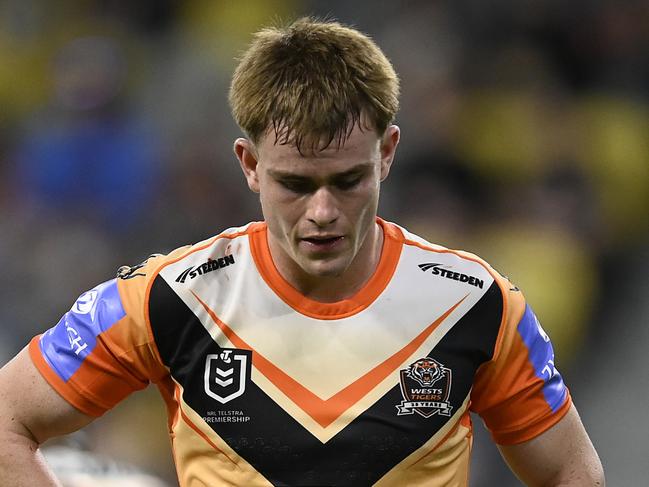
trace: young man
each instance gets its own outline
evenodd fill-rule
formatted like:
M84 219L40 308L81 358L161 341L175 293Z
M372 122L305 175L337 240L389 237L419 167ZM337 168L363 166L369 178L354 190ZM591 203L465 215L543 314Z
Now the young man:
M376 216L381 182L388 176L399 140L399 128L392 124L398 107L398 80L389 61L369 37L336 23L302 19L283 29L267 29L257 34L234 74L230 96L234 116L247 137L235 140L234 149L250 189L260 196L265 221L230 229L203 242L152 258L83 294L56 326L37 337L3 369L0 377L1 479L5 486L56 485L37 449L47 439L83 427L132 392L155 382L168 406L172 444L181 486L254 485L386 485L467 486L473 411L481 415L513 471L528 485L603 486L602 467L555 365L551 344L519 290L477 256L436 246Z

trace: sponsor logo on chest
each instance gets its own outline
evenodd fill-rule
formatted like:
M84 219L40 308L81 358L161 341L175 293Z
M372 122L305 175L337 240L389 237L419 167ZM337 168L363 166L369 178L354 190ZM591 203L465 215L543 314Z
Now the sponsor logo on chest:
M248 350L234 349L222 349L218 354L208 354L205 359L204 380L204 391L206 395L223 405L245 394L247 384L250 380L252 352ZM244 411L234 408L224 409L220 407L206 411L203 420L208 423L235 423L248 422L251 418Z
M400 370L400 386L403 399L397 407L397 415L411 415L416 413L425 418L438 414L444 416L450 416L453 408L448 401L451 389L452 379L452 371L433 358L426 357L413 362L408 368Z
M439 263L422 263L417 266L424 272L426 272L430 270L433 275L438 276L468 284L482 289L484 286L484 280L474 276L451 270L451 268Z
M208 259L207 262L197 266L192 266L186 269L180 274L179 274L175 280L176 282L183 283L189 278L191 280L197 277L216 270L235 264L235 260L233 255L226 255L217 259Z
M223 349L217 354L208 354L206 358L204 376L204 390L207 395L221 403L224 404L242 395L245 391L247 383L250 377L250 373L251 351L236 349Z

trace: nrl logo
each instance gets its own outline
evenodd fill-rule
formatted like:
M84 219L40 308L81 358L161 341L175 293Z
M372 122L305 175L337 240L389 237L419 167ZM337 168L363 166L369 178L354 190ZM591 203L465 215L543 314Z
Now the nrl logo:
M223 349L217 354L208 354L205 362L204 383L205 394L223 404L224 404L242 395L245 391L247 381L250 379L250 373L251 351L235 349Z
M400 384L403 400L400 404L396 406L398 411L397 415L410 415L416 413L427 419L436 414L449 417L453 408L448 401L450 395L452 374L450 369L444 366L436 360L429 357L419 359L407 368L400 371Z

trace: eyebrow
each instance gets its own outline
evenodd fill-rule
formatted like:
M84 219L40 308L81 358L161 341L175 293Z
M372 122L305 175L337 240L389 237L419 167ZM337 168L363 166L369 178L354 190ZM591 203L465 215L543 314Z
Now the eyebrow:
M336 180L343 179L346 177L358 175L373 169L374 165L373 163L361 163L343 172L333 174L328 177L328 180ZM314 179L308 176L286 171L270 169L268 172L270 176L277 180L311 180Z

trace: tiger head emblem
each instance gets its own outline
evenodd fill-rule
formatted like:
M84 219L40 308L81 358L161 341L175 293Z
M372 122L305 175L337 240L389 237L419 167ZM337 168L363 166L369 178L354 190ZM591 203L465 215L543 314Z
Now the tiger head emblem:
M408 370L407 376L419 382L423 387L431 387L436 382L444 377L445 373L441 365L433 359L427 358L422 358L411 364Z

